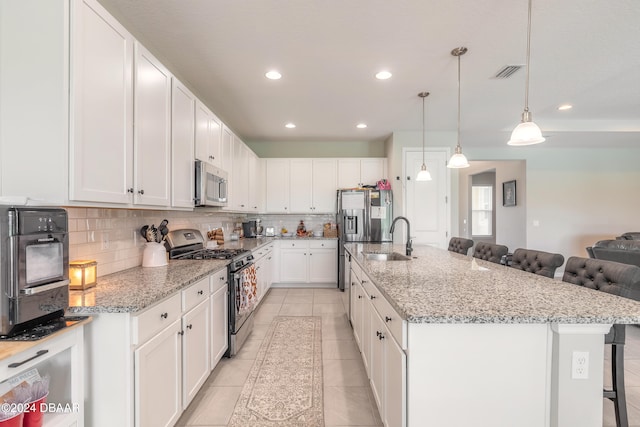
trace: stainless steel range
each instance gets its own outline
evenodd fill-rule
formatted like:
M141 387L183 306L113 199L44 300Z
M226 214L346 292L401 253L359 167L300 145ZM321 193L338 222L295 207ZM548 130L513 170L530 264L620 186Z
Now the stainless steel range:
M256 285L250 278L255 278L253 256L249 250L242 249L220 248L208 249L204 247L204 239L200 231L193 229L184 229L169 232L166 239L166 246L169 252L170 259L185 260L228 259L232 261L227 266L228 276L229 302L229 326L228 349L224 356L231 357L238 352L250 334L253 328L254 305L257 295Z

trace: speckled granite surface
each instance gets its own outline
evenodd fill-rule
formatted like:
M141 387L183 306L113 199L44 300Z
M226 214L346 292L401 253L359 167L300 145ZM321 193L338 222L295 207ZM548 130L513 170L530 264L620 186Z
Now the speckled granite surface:
M371 261L365 259L363 252L397 252L404 254L404 245L376 244L347 244L346 248L399 314L409 322L416 323L618 323L628 324L640 323L640 302L589 289L536 275L486 261L476 260L477 265L489 270L471 270L472 258L445 250L429 247L415 247L412 255L417 258L407 261Z
M137 267L98 278L98 285L85 291L70 291L70 306L67 310L67 314L116 313L137 312L153 304L210 274L225 268L229 261L225 260L170 260L168 266L160 267Z

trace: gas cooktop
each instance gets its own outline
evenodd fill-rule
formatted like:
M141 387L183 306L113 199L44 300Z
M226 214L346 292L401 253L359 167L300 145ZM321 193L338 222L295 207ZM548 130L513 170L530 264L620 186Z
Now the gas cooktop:
M247 255L250 251L243 249L201 249L171 256L172 259L186 259L190 260L211 259L232 259L247 253Z

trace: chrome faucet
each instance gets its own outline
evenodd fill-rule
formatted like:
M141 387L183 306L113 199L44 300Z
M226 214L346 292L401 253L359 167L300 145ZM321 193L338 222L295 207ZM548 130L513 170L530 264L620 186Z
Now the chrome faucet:
M397 216L392 222L389 233L393 234L395 227L396 222L399 220L403 220L406 222L407 226L407 234L406 251L406 255L410 257L413 250L412 247L412 242L410 234L410 225L409 220L405 217L401 216Z

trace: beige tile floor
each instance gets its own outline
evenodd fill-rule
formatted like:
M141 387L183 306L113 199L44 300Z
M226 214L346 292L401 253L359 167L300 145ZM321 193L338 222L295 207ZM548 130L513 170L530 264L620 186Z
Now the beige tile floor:
M214 370L203 387L178 422L177 426L217 427L227 425L269 325L276 315L297 316L307 316L314 315L322 317L322 335L325 427L349 426L372 427L382 425L368 382L362 361L347 318L347 294L334 289L273 288L261 303L255 315L254 329L250 337L237 355L230 359L224 358Z
M369 387L363 365L346 316L347 294L331 289L272 288L256 312L254 331L239 353L232 359L223 359L214 370L203 387L178 422L177 426L219 427L227 425L261 343L271 321L277 315L302 316L313 315L322 316L325 423L326 427L349 426L382 426L381 421ZM640 327L630 325L627 329L627 342L625 348L625 379L630 427L640 427ZM603 399L603 427L615 427L615 419L612 402ZM610 385L610 359L608 349L605 355L605 385Z

